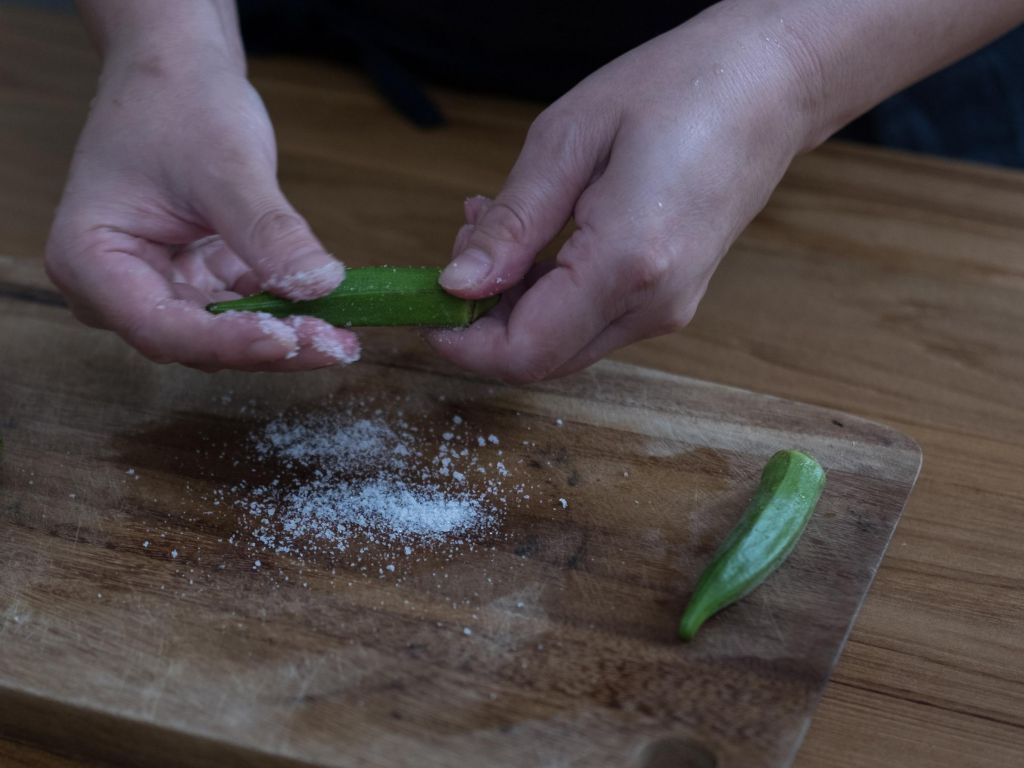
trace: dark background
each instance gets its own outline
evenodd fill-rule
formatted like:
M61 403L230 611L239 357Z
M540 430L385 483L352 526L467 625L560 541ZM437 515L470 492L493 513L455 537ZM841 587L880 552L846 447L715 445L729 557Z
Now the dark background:
M549 101L613 56L680 22L705 3L633 3L591 5L584 14L566 4L519 2L517 14L509 15L506 6L487 6L479 2L391 3L338 0L240 0L246 44L253 55L305 54L361 67L387 101L414 122L425 127L443 125L444 119L420 85L431 82ZM1024 25L966 59L887 100L839 133L846 139L971 161L1024 168ZM0 0L65 11L73 12L71 0Z

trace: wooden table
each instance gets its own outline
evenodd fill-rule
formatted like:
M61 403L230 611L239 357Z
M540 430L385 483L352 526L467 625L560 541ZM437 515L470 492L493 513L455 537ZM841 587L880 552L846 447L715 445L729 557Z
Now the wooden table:
M831 143L796 163L767 208L724 261L693 324L681 333L637 345L616 355L619 359L853 412L898 427L918 440L926 456L920 480L797 760L797 766L1004 766L1024 761L1024 329L1024 175ZM465 194L496 191L538 106L451 93L436 94L452 124L440 132L419 132L394 115L356 75L330 67L297 61L257 61L252 74L275 119L281 146L281 178L287 192L327 243L338 252L364 252L360 233L374 229L376 250L428 245L442 261L448 252ZM72 18L0 7L0 257L39 258L74 140L90 98L97 66L83 33ZM19 766L90 766L26 745L0 741L0 763Z

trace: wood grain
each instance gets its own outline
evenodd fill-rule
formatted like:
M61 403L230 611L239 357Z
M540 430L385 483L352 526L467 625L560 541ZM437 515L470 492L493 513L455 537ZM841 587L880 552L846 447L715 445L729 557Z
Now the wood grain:
M1 341L0 423L5 424L0 483L0 555L8 574L0 590L0 730L142 765L481 765L657 766L665 763L772 768L789 765L919 470L918 446L895 431L847 415L610 361L568 379L522 389L475 380L442 365L409 332L371 333L368 359L349 369L290 376L201 373L149 364L110 335L82 328L65 311L28 290L0 301L0 321L20 330ZM356 402L355 419L384 408L386 422L416 418L419 450L436 454L447 429L499 436L511 499L501 503L500 529L455 554L419 550L415 559L371 540L357 556L333 548L310 555L280 553L248 533L249 506L214 502L220 489L291 481L279 465L259 461L246 442L265 419L283 411L314 411ZM690 589L751 495L765 460L782 446L815 454L828 471L827 489L798 549L769 583L706 627L691 645L680 644L674 630ZM11 270L0 272L2 283L18 286ZM403 480L419 484L419 469L409 469Z
M1024 529L1020 516L1024 503L1024 415L1019 406L1024 394L1024 181L1020 174L832 144L797 162L769 206L724 261L694 323L685 332L632 347L620 359L849 411L894 425L916 438L926 454L921 479L796 761L801 766L1002 766L1019 762L1024 749ZM271 109L282 144L282 176L287 190L325 239L349 256L393 260L397 251L435 262L448 252L463 195L497 189L536 106L440 92L452 126L435 134L415 131L389 113L355 76L310 63L257 61L253 74ZM0 7L0 240L0 253L39 257L73 142L91 94L96 67L83 35L73 20Z

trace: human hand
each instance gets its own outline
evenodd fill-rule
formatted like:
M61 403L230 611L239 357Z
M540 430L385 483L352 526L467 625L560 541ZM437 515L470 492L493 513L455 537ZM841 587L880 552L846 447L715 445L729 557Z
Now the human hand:
M244 59L225 50L196 47L167 54L108 55L98 91L74 155L69 178L47 245L46 269L80 321L113 331L155 362L177 362L200 369L301 370L357 360L360 346L354 334L312 318L282 320L245 314L209 315L204 305L264 289L292 299L311 299L333 290L344 277L344 266L330 256L285 198L276 182L276 151L271 123L259 97L244 76Z
M502 190L493 201L478 197L466 201L466 224L457 235L452 261L441 278L443 288L467 299L504 293L501 304L466 330L434 332L428 337L438 353L467 369L513 382L531 382L575 372L625 344L686 326L692 317L717 265L737 236L762 207L801 144L800 122L809 87L796 58L745 16L713 10L605 66L543 112L532 125L520 155ZM534 263L537 253L557 235L571 216L576 229L551 263Z

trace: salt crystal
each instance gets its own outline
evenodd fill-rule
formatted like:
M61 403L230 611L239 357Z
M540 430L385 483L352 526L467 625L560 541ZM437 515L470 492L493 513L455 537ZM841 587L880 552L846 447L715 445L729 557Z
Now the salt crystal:
M133 468L129 468L126 472L126 474L130 476L135 475L135 471Z
M556 425L560 427L564 426L564 420L560 418L556 418L555 423Z
M566 499L564 498L560 498L559 501L563 509L565 509L568 507L568 503Z
M143 548L148 548L150 544L151 543L147 540L146 539L143 543Z
M297 350L299 343L297 332L290 325L266 312L254 312L259 328L263 334L272 338L279 343L288 348L290 352ZM234 314L231 312L223 314Z
M472 629L468 627L464 627L463 632L464 636L471 636L472 634Z
M386 564L377 559L382 552L413 554L416 548L447 547L448 560L460 546L472 549L481 534L494 532L510 497L516 502L523 498L521 485L511 497L503 479L510 474L504 463L487 464L453 432L410 423L392 406L373 408L374 400L353 398L344 403L309 412L277 415L251 434L251 456L238 455L239 463L258 475L276 474L262 483L238 483L213 492L245 515L239 518L244 529L231 537L257 551L267 550L298 555L344 550L355 542L365 542L351 567L363 571ZM497 434L476 437L479 448L500 443ZM482 476L480 485L468 482L467 475L473 468ZM453 414L451 424L461 425L465 418ZM393 562L386 571L396 572Z
M178 553L176 549L172 549L171 554L172 559L176 559L178 557Z

